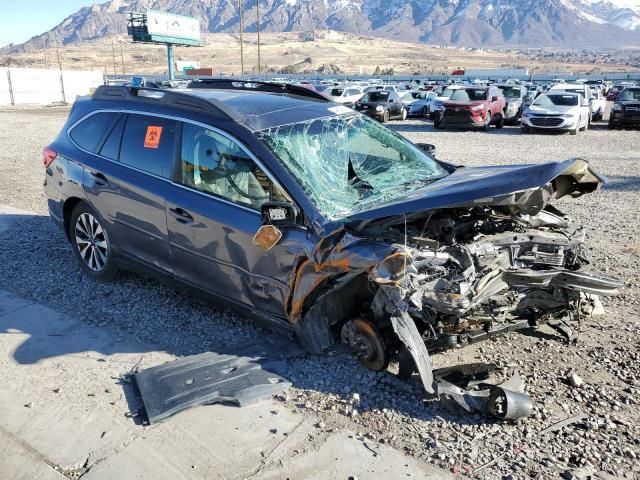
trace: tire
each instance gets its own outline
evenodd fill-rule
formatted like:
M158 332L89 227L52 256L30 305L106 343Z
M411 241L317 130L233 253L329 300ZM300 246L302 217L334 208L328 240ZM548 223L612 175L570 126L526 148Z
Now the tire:
M434 119L434 128L437 129L444 129L445 127L442 123L442 122L439 116Z
M585 125L582 129L582 131L587 131L589 129L590 123L588 120L587 123Z
M611 119L608 121L608 125L607 125L609 130L611 130L615 129L615 125L613 121Z
M574 129L570 131L570 135L577 135L580 129L580 123L581 119L579 119Z
M388 110L385 110L384 114L383 112L382 123L388 123L390 119L390 115Z
M74 252L84 273L98 280L107 281L112 279L117 272L117 268L108 232L105 226L105 222L97 212L87 204L81 202L73 209L69 225L69 237L73 246Z
M427 107L423 107L422 116L424 118L428 118L430 115L430 113Z
M495 126L496 128L501 129L503 128L505 124L505 120L503 115L500 115L500 117L498 121Z
M407 113L406 107L402 109L401 118L403 121L406 120L408 114Z
M490 129L491 123L493 119L492 120L491 112L488 112L487 115L487 121L483 128L484 130L484 131L488 132Z
M529 134L530 132L531 131L529 126L525 125L521 125L521 133Z

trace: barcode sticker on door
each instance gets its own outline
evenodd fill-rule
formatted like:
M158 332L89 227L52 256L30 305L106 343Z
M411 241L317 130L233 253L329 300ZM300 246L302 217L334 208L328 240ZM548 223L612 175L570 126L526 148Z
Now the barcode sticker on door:
M147 129L144 142L144 148L150 148L157 149L159 145L161 137L163 127L159 126L148 126Z

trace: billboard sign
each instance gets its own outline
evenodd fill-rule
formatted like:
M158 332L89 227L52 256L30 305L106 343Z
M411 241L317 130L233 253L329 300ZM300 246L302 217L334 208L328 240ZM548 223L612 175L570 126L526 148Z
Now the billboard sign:
M148 10L144 13L128 12L128 33L132 36L134 41L199 46L201 42L199 19L155 10Z
M147 10L147 23L148 33L155 37L166 37L186 40L200 42L200 35L199 20L195 18L178 15L170 13L152 10Z

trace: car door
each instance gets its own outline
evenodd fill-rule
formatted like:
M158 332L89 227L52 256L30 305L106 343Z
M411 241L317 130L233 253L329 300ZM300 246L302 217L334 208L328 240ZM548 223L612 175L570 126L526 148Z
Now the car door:
M289 197L271 178L266 171L237 140L220 130L193 123L183 123L178 173L167 197L167 222L176 278L234 303L280 316L284 315L285 302L289 295L290 275L303 248L306 237L306 229L302 227L288 227L282 230L283 237L273 248L265 252L253 244L253 238L262 224L260 206L269 200L290 202Z
M399 116L401 111L402 106L402 102L400 101L400 97L392 90L389 91L389 96L388 100L390 107L389 106L391 116Z
M112 244L119 254L165 272L171 273L171 260L166 223L164 192L169 181L175 153L174 148L176 122L166 118L142 114L120 114L117 122L102 141L91 160L86 163L84 183L87 199L98 211L107 223L107 228Z

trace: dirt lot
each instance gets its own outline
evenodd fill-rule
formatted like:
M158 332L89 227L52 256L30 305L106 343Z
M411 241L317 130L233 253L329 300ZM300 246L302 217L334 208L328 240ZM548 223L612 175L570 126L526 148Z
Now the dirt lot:
M640 131L609 131L602 123L579 135L523 135L514 126L489 132L435 131L429 122L414 120L389 124L412 140L436 144L438 157L452 163L466 165L528 163L582 156L610 180L601 192L576 199L562 199L557 205L589 228L593 267L630 282L621 297L603 300L607 313L603 318L586 322L576 345L566 345L550 329L528 334L510 334L500 340L433 357L436 367L471 361L496 361L508 373L518 368L536 404L534 416L514 424L493 422L479 416L465 414L446 402L423 402L419 380L402 382L389 372L375 373L363 369L349 354L339 348L323 356L308 355L290 363L288 377L295 386L276 400L289 410L321 417L326 429L346 426L371 442L387 443L422 461L477 478L555 478L571 470L577 479L586 472L599 472L599 478L640 478L640 419L638 415L640 386L640 283L637 273L640 267ZM82 276L63 234L45 217L36 217L23 228L0 233L0 287L80 318L89 325L110 327L122 338L131 335L180 356L233 344L261 334L261 330L238 317L153 281L123 273L115 283L100 284ZM41 186L43 175L39 150L56 135L66 116L65 109L0 111L0 203L46 215L47 209ZM556 422L582 413L588 416L576 424L546 435L540 432ZM565 377L572 370L585 381L580 387L571 387Z

